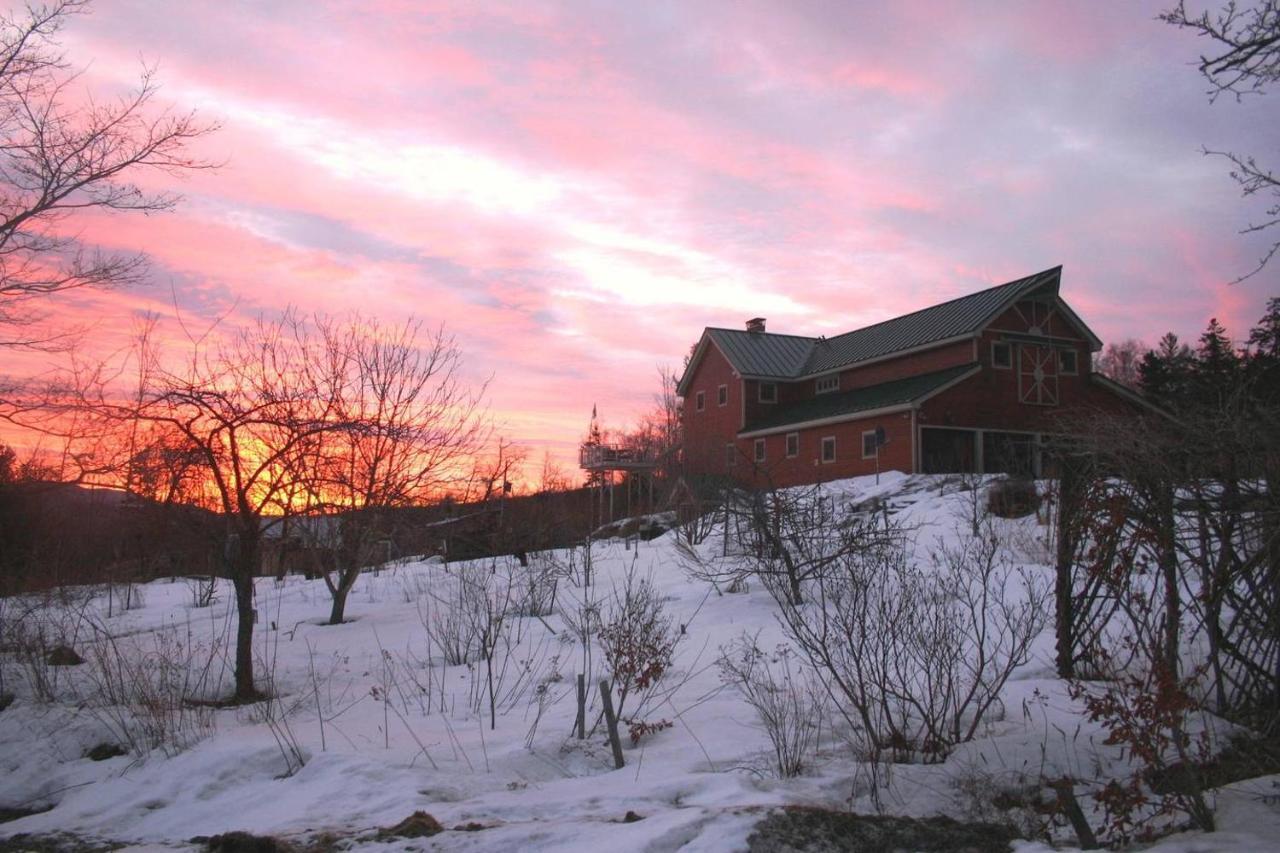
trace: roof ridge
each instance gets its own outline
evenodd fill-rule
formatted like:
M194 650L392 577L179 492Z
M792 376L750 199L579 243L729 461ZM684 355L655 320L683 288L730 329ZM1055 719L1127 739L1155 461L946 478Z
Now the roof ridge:
M972 298L1015 285L1028 283L1032 280L1051 272L1063 269L1061 264L1032 274L937 303L903 314L880 321L823 339L829 342L853 334L867 331L886 324L903 320L930 310L944 307L953 303Z
M763 331L759 332L752 332L742 329L707 326L705 330L727 332L744 335L763 336L769 336L777 338L791 338L810 341L816 341L820 338L814 336L798 335Z

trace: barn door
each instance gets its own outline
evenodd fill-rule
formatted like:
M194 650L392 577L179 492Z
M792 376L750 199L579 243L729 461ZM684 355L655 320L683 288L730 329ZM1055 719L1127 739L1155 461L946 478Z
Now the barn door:
M1027 404L1052 406L1058 404L1058 368L1056 351L1051 347L1028 343L1019 344L1018 368L1020 401Z

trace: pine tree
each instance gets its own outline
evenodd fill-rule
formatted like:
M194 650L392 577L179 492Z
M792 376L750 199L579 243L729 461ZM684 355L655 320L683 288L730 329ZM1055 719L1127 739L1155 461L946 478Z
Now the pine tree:
M1163 336L1155 349L1146 353L1139 364L1139 385L1144 394L1160 404L1172 408L1187 403L1185 398L1190 387L1196 357L1189 346L1180 342L1176 335L1171 332Z
M1280 361L1280 297L1273 297L1268 300L1265 313L1250 332L1248 343L1252 357L1256 359L1261 358L1273 361Z

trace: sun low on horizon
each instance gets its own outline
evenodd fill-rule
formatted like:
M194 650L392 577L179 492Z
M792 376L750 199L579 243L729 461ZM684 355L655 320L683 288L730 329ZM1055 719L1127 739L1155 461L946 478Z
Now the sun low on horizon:
M765 316L770 332L831 336L1062 264L1062 291L1104 341L1138 338L1151 345L1168 330L1192 342L1211 316L1241 340L1277 289L1274 266L1233 285L1271 245L1266 235L1238 233L1264 216L1205 149L1273 154L1278 122L1267 97L1211 103L1196 68L1197 40L1157 20L1161 4L1034 3L962 10L952 4L712 3L180 3L98 0L59 34L81 98L117 98L149 67L162 87L156 102L220 125L193 147L215 170L133 175L147 189L181 194L176 210L151 216L90 212L69 222L85 245L149 255L145 281L119 290L78 289L50 300L51 319L84 330L80 351L105 355L125 349L142 316L158 315L157 341L179 353L190 330L218 322L230 327L284 311L376 317L393 325L412 316L455 339L468 383L480 387L501 435L570 469L594 408L609 427L627 427L653 407L661 368L677 370L703 329ZM0 374L31 376L50 369L61 355L0 351Z

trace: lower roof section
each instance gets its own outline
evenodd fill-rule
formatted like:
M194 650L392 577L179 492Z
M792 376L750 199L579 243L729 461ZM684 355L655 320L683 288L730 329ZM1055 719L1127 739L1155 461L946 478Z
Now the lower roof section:
M917 375L843 392L825 394L793 404L782 407L768 418L739 433L740 438L847 420L881 411L910 407L979 371L980 365L975 362L924 374Z

